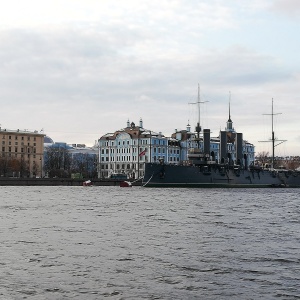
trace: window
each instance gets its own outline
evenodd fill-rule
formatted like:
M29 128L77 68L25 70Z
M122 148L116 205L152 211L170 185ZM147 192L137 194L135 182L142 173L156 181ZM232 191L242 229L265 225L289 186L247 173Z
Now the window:
M18 152L18 147L15 147L15 152Z

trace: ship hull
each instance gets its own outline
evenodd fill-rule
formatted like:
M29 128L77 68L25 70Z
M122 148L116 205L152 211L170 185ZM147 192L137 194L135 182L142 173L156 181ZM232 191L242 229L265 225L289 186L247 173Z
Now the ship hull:
M209 166L209 169L198 166L181 166L160 164L150 163L145 164L145 174L143 184L146 187L190 187L213 188L234 188L255 188L278 187L300 187L300 172L288 172L284 171L280 172L260 169L246 170L237 169L218 166Z

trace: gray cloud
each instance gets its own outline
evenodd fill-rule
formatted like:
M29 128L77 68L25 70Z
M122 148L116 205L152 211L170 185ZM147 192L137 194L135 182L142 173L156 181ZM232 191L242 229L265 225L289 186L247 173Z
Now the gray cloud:
M215 1L213 6L200 2L178 6L162 0L160 7L156 1L149 6L142 5L124 12L117 9L114 15L101 15L98 20L94 19L90 22L81 21L49 27L5 29L0 30L0 64L1 68L0 81L0 102L5 109L0 113L2 126L13 128L45 129L48 134L58 141L91 143L101 135L125 126L127 118L137 123L141 116L144 120L145 127L168 135L176 128L184 128L189 120L192 126L195 116L189 103L196 99L198 81L201 86L201 97L210 102L203 107L202 119L206 127L212 128L215 133L226 124L228 110L228 91L232 92L232 109L235 126L245 132L245 137L254 143L258 139L259 123L257 116L265 112L270 108L271 98L275 96L280 100L299 101L298 72L298 66L287 66L284 61L272 53L264 53L245 45L220 43L207 45L203 42L222 37L223 31L236 26L236 19L231 22L232 10L228 7L221 7ZM286 123L292 122L294 112L292 108L288 113L291 118ZM216 28L221 29L221 34L213 35ZM208 27L209 31L201 30Z
M274 2L271 6L271 10L277 13L283 14L288 16L291 17L299 17L300 13L300 2L297 0L274 0Z

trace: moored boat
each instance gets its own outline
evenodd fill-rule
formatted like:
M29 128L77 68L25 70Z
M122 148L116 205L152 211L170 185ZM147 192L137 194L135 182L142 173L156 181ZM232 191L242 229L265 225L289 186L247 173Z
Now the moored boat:
M91 180L88 180L83 182L83 186L92 186L92 184Z
M237 188L248 187L256 188L261 187L300 187L300 171L292 171L271 169L255 168L244 169L239 166L232 166L219 164L205 165L173 165L165 164L147 163L145 167L145 174L143 182L143 186L148 187L229 187L233 187Z
M121 181L120 183L120 187L132 187L132 183L129 181Z
M233 130L230 112L230 103L229 106L229 117L226 130L220 132L219 139L220 143L218 156L219 160L215 160L215 156L210 146L210 129L204 129L201 138L200 113L196 129L196 135L195 139L199 147L189 149L188 160L179 165L169 164L161 160L157 163L150 162L145 164L145 173L143 183L143 187L233 187L237 188L250 187L300 187L300 171L294 170L274 169L274 156L275 140L273 128L273 99L272 101L272 162L271 166L266 167L252 164L248 165L247 157L243 152L243 147L244 143L241 133L237 133ZM227 151L229 143L235 151L234 155ZM200 99L198 99L198 106L201 104Z

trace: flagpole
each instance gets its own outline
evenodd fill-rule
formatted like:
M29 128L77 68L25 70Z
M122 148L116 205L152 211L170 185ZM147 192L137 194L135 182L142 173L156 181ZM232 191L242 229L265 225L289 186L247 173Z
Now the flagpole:
M138 179L140 176L140 160L139 162L140 158L139 154L140 152L139 145L140 133L140 129L138 129L138 143L136 144L138 144L137 148L138 162Z
M151 146L152 142L151 133L151 129L150 131L150 146L149 157L150 155L149 159L150 157L149 162L151 163L152 162L151 157Z

